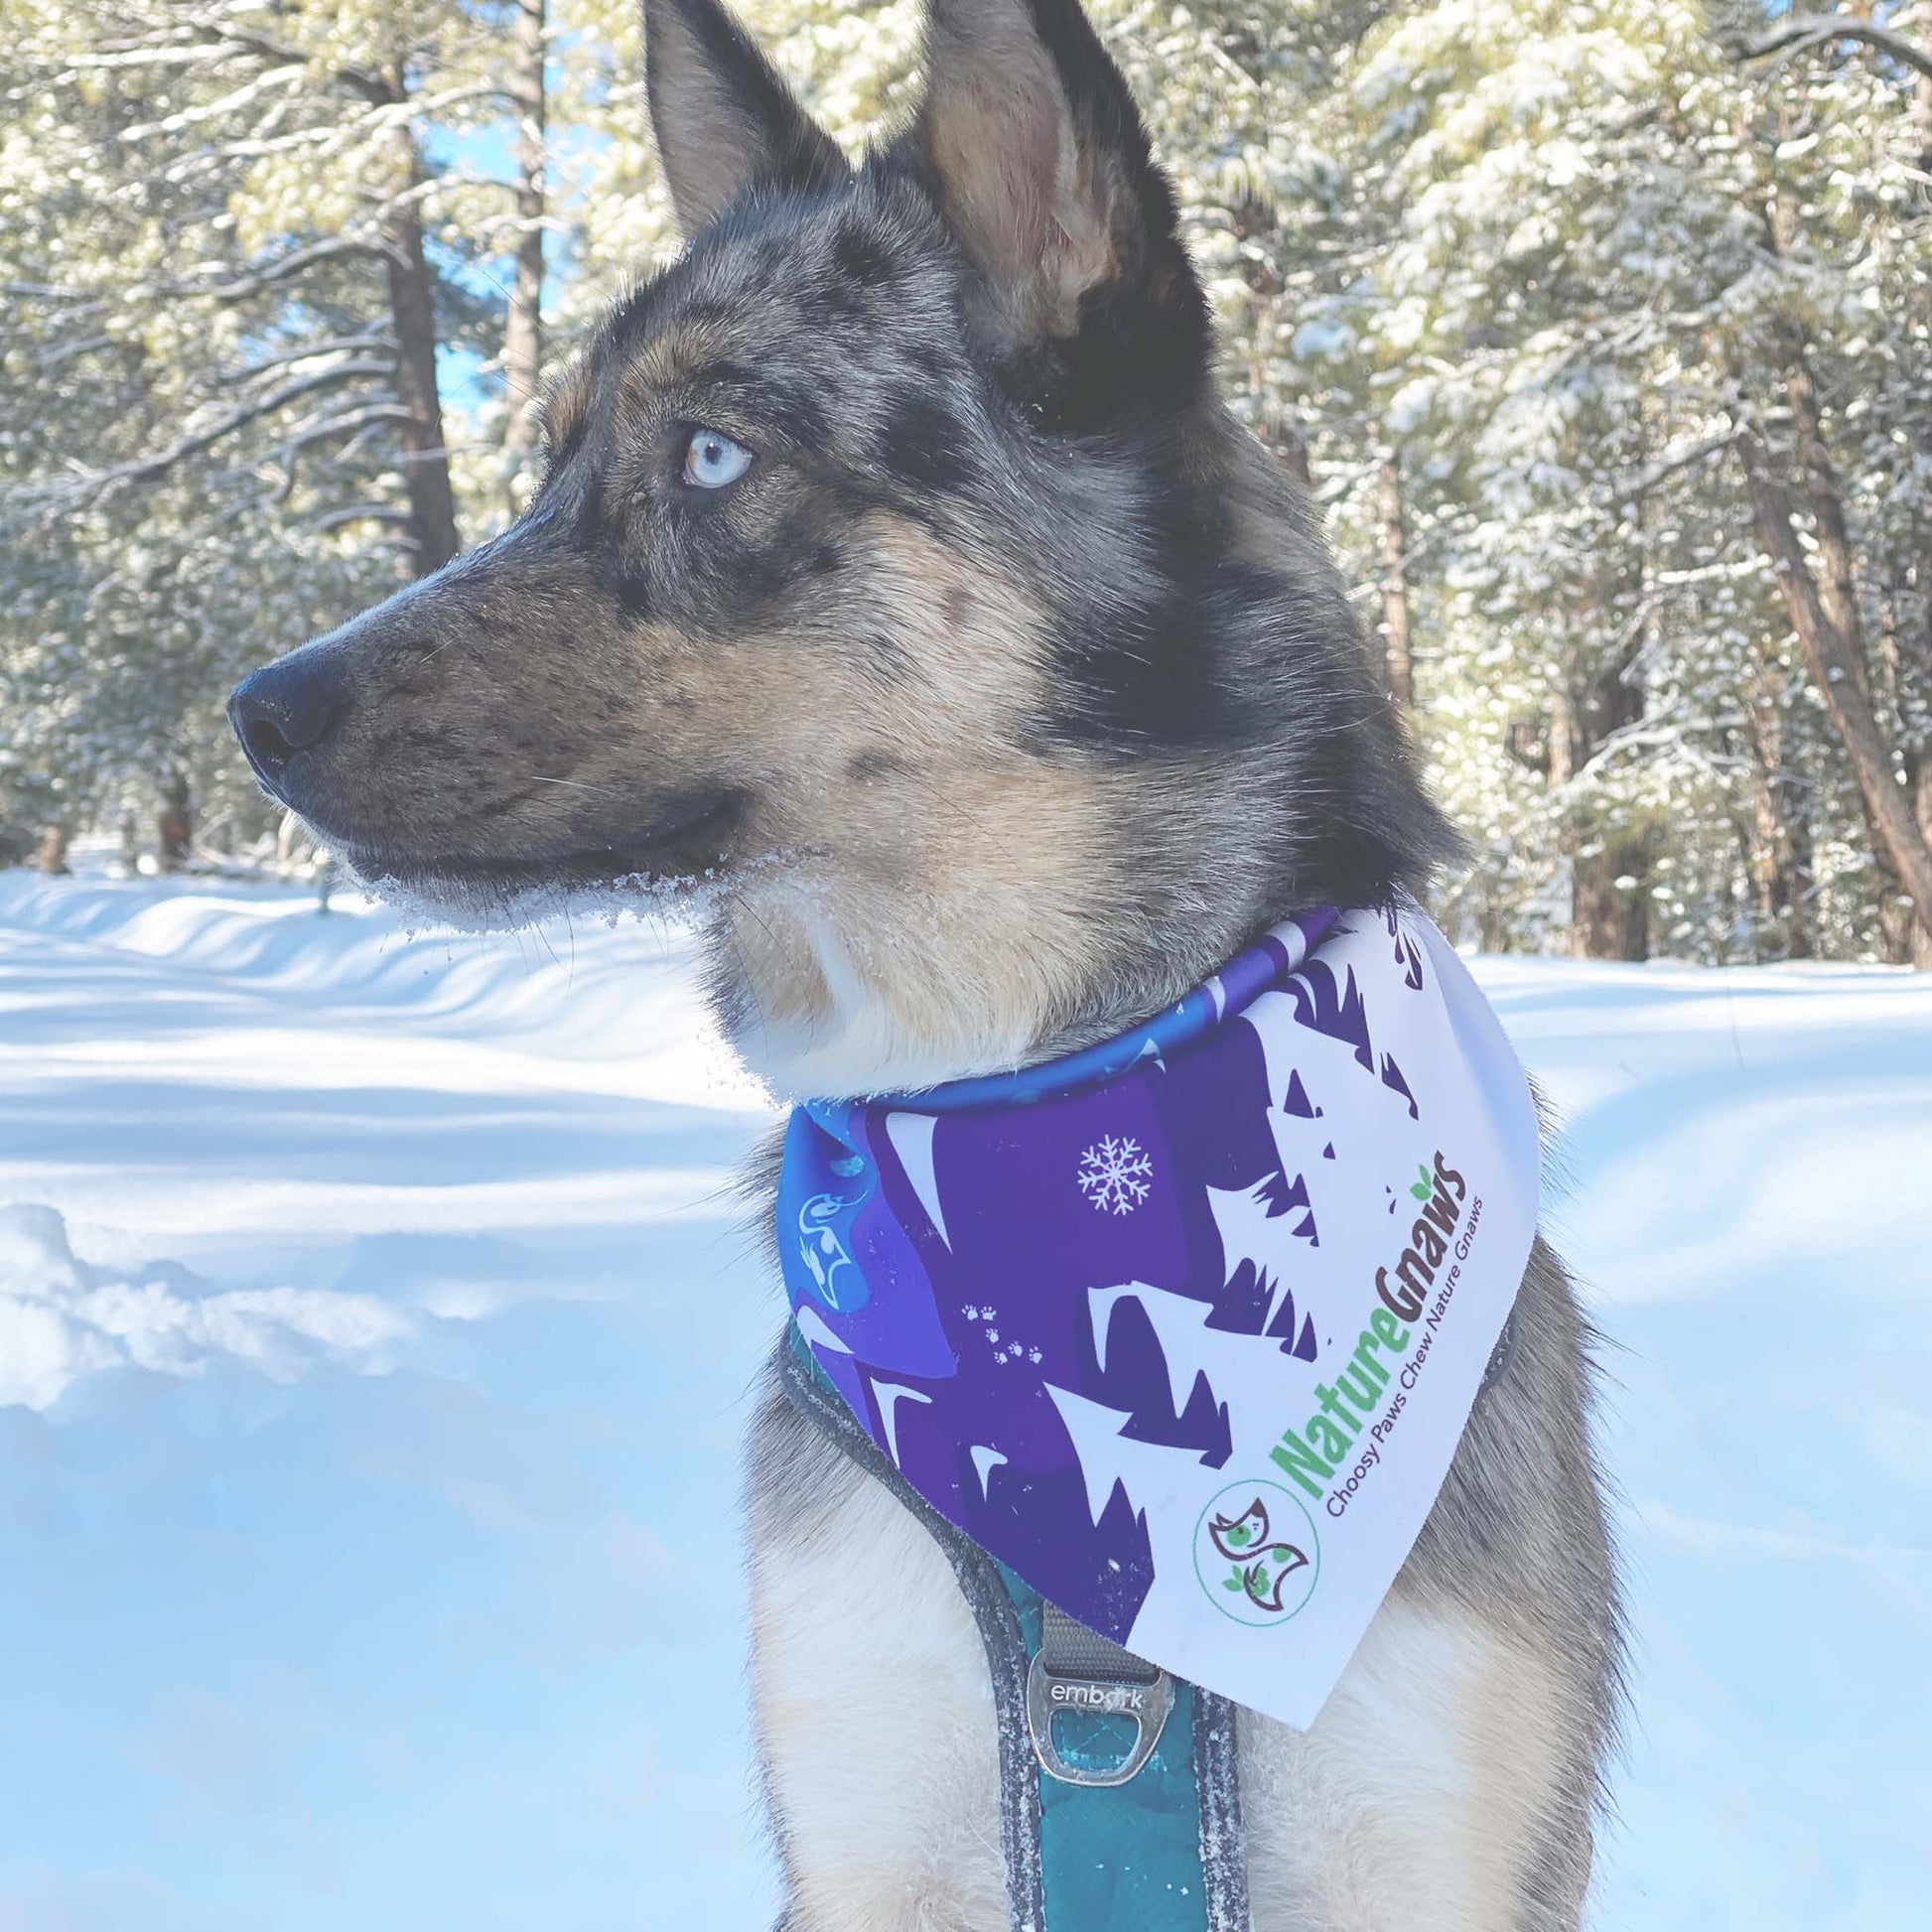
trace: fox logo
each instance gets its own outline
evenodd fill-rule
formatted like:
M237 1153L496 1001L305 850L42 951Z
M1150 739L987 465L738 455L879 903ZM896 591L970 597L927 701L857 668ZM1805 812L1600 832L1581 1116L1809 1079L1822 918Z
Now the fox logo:
M1313 1529L1301 1505L1272 1484L1240 1485L1217 1496L1205 1512L1196 1539L1196 1565L1204 1587L1225 1612L1246 1623L1268 1623L1286 1618L1301 1607L1312 1590L1316 1570Z
M849 1312L866 1301L864 1276L846 1244L842 1229L854 1204L835 1193L820 1193L809 1198L798 1211L799 1251L818 1298L834 1312Z

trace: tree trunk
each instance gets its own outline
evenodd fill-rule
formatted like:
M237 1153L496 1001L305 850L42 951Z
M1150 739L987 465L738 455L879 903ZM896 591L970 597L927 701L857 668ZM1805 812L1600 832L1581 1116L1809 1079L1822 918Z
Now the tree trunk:
M1911 111L1912 125L1919 144L1919 167L1921 175L1932 175L1932 73L1921 72L1916 80ZM1922 210L1928 199L1928 184L1920 182L1916 199Z
M1556 790L1569 783L1575 775L1577 765L1578 724L1575 709L1567 689L1559 686L1553 694L1548 744L1548 775L1551 788Z
M1915 814L1922 838L1932 845L1932 758L1921 757L1912 775ZM1932 971L1932 923L1921 915L1914 922L1910 938L1910 963L1915 969Z
M1253 431L1260 442L1308 489L1313 483L1307 442L1287 418L1270 378L1258 336L1248 361L1247 384L1254 408ZM1250 280L1260 294L1263 285L1261 268L1250 263Z
M1808 806L1803 782L1789 766L1783 681L1776 666L1766 662L1754 689L1746 693L1746 735L1754 762L1753 835L1746 853L1760 930L1760 955L1808 959L1814 952L1811 923L1812 848Z
M1413 729L1414 693L1407 567L1408 537L1399 459L1393 452L1381 463L1379 495L1383 570L1381 580L1386 678L1400 718Z
M1801 791L1787 770L1775 766L1759 768L1754 803L1753 869L1759 923L1775 949L1772 955L1799 960L1815 956L1809 905L1813 887L1811 831Z
M1573 818L1571 945L1576 957L1641 961L1649 956L1649 875L1653 861L1653 837L1648 828L1624 828L1604 833L1578 815ZM1636 721L1643 712L1642 690L1630 681L1628 661L1619 661L1592 678L1578 700L1564 693L1552 742L1552 783L1568 781L1612 733Z
M1814 952L1809 908L1812 892L1812 854L1810 822L1801 791L1787 770L1759 767L1752 819L1752 880L1758 898L1758 922L1771 941L1771 957L1806 961Z
M542 359L541 302L545 263L543 219L546 206L546 0L518 0L510 90L515 103L518 134L517 240L503 345L507 412L503 445L505 478L512 512L520 506L516 498L517 480L528 467L539 439L535 407L540 388Z
M58 823L44 828L35 856L34 865L39 871L50 876L65 875L69 871L68 860L69 840L66 828Z
M1846 674L1856 676L1868 697L1869 676L1863 643L1856 586L1856 564L1839 485L1825 440L1818 392L1803 335L1788 327L1780 331L1784 387L1797 435L1794 453L1813 523L1818 559L1815 580L1819 605L1827 621L1848 644Z
M1915 598L1916 580L1923 569L1916 554L1907 552L1893 556L1891 577L1878 606L1877 694L1887 713L1899 723L1898 755L1901 774L1921 835L1932 844L1932 600ZM1932 968L1932 928L1914 912L1907 929L1897 935L1896 953L1919 969ZM1910 630L1913 602L1921 603L1919 628Z
M426 578L456 556L459 545L436 368L437 336L431 275L426 256L418 196L400 194L384 218L383 230L392 325L396 341L398 397L407 415L402 425L403 469L409 508L408 532L413 576ZM399 133L400 174L407 190L415 190L424 179L413 135L405 128Z
M1921 591L1917 653L1909 661L1911 669L1902 681L1915 684L1920 704L1932 709L1932 584L1928 584L1924 553L1910 553L1908 568ZM1912 108L1912 122L1917 140L1920 177L1915 198L1921 216L1932 213L1932 71L1921 70L1916 79ZM1932 744L1921 743L1915 748L1912 780L1916 821L1926 842L1932 845ZM1932 922L1922 915L1913 923L1911 964L1921 970L1932 970Z
M1649 833L1640 832L1605 841L1600 849L1577 857L1573 862L1572 946L1576 957L1640 962L1650 957L1647 876L1654 857Z
M1816 544L1816 572L1797 535L1788 491L1759 433L1748 427L1737 442L1752 501L1755 532L1772 569L1789 619L1858 782L1876 864L1910 900L1914 926L1932 932L1932 843L1919 823L1913 800L1900 780L1874 705L1856 586L1856 561L1838 481L1831 461L1805 334L1796 321L1786 320L1776 330L1782 388L1796 428L1795 459ZM1786 260L1795 253L1801 209L1789 183L1775 184L1766 215L1771 253ZM1780 112L1780 138L1789 139L1801 131L1788 101Z
M1932 842L1920 826L1910 797L1895 775L1892 759L1873 708L1855 599L1847 604L1835 589L1832 605L1849 616L1849 630L1833 621L1794 528L1789 500L1773 470L1769 451L1754 431L1746 430L1739 441L1759 543L1770 561L1786 611L1860 788L1875 854L1912 901L1918 923L1932 929ZM1823 566L1828 577L1835 566L1825 558ZM1820 529L1821 560L1825 552L1825 535Z
M168 873L178 871L190 861L193 830L191 793L187 774L178 769L169 773L162 783L160 806L157 815L157 861L161 872Z

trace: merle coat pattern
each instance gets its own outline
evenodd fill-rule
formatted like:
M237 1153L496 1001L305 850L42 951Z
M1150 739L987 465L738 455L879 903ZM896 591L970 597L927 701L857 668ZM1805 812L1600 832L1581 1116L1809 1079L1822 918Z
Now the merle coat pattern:
M738 1050L781 1094L897 1092L1073 1047L1148 1016L1297 906L1371 904L1425 883L1453 841L1422 789L1304 493L1230 416L1215 390L1207 312L1132 98L1074 0L932 0L923 102L901 133L851 166L715 0L647 0L650 112L687 248L610 316L546 400L547 472L526 514L504 535L243 682L230 709L258 776L367 876L460 904L697 876L712 997ZM1616 1591L1587 1438L1586 1334L1560 1263L1539 1243L1519 1301L1517 1362L1472 1421L1426 1533L1313 1731L1244 1719L1240 1739L1256 1932L1576 1927L1587 1881L1595 1786L1615 1712ZM1004 1923L992 1715L976 1633L942 1558L910 1516L767 1396L749 1446L755 1708L791 1932L992 1932Z

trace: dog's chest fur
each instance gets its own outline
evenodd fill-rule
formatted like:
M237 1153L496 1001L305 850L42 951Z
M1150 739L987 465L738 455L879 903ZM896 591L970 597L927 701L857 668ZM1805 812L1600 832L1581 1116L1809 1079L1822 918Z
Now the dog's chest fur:
M1560 1268L1540 1245L1523 1288L1518 1358L1473 1420L1431 1524L1314 1728L1305 1734L1244 1712L1239 1726L1242 1794L1254 1932L1441 1932L1577 1926L1587 1876L1593 1767L1608 1706L1612 1654L1606 1551L1583 1443L1577 1314ZM999 1829L994 1704L978 1632L943 1553L903 1505L797 1415L774 1386L755 1422L749 1463L756 1721L789 1897L787 1932L1002 1932L1008 1922Z

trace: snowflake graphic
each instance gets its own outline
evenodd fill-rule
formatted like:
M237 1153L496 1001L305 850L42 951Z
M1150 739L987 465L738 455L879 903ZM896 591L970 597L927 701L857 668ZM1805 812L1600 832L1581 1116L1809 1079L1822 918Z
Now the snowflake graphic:
M1151 1190L1152 1168L1150 1158L1135 1138L1105 1135L1081 1154L1076 1179L1083 1194L1099 1211L1124 1216L1145 1202Z

